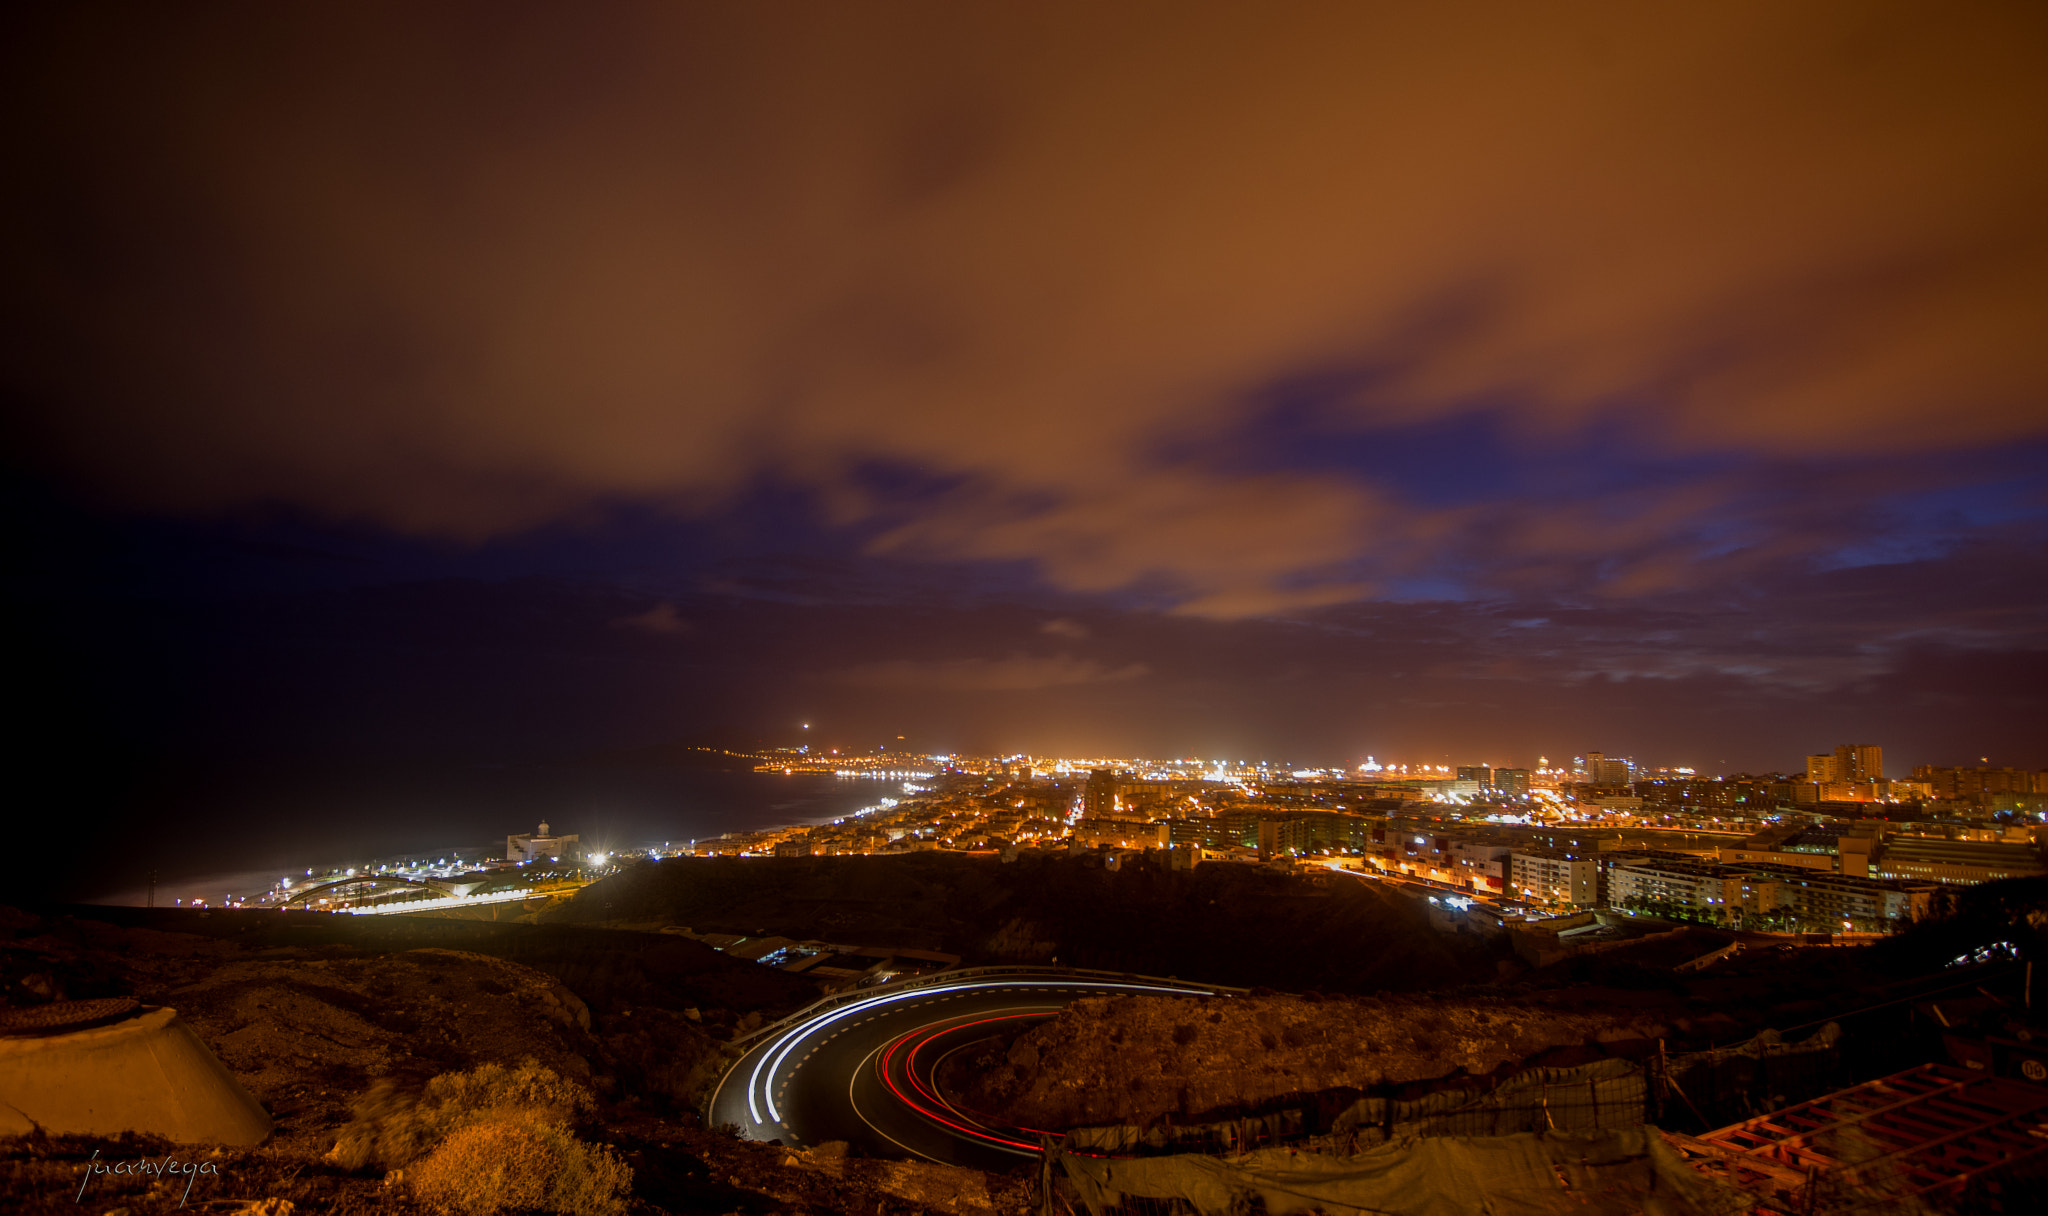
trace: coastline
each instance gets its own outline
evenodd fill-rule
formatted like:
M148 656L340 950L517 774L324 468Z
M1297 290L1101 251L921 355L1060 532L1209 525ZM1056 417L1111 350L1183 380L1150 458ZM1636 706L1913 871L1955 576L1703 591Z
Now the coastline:
M268 889L280 877L408 858L496 852L503 837L477 830L496 820L506 835L532 830L540 817L601 851L642 850L667 842L675 846L732 832L830 824L873 806L876 800L900 788L900 782L886 778L849 780L829 775L716 770L608 769L584 784L562 780L582 770L527 769L533 781L501 812L488 808L501 794L494 779L473 790L437 791L447 832L441 844L422 849L418 821L368 820L353 848L314 847L287 863L267 866L252 858L214 867L185 865L165 869L157 881L157 906L174 906L173 899L204 898L216 907L224 895L252 896ZM128 876L80 899L81 903L142 907L147 901L147 884ZM390 801L413 801L418 795L406 790ZM833 807L827 813L803 814L822 805Z

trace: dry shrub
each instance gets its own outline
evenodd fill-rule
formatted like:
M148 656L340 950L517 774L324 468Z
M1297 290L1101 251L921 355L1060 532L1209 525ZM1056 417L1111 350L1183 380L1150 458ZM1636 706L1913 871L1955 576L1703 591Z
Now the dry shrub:
M562 1164L546 1139L533 1129L510 1121L479 1122L452 1134L408 1175L410 1182L422 1200L482 1216L501 1211L542 1208L547 1199L549 1182Z
M514 1070L490 1063L463 1073L441 1074L428 1082L422 1101L445 1109L477 1111L507 1108L559 1111L565 1121L578 1121L590 1117L596 1106L590 1091L527 1058Z
M538 1209L570 1216L614 1216L625 1211L624 1198L631 1188L632 1172L612 1151L579 1141L567 1124L535 1112L516 1112L502 1109L453 1133L407 1176L418 1195L429 1203L471 1216L490 1216L501 1211Z
M500 1112L529 1112L566 1126L586 1118L596 1109L589 1091L528 1059L513 1069L490 1063L463 1073L444 1074L431 1079L419 1095L406 1094L388 1080L380 1081L352 1106L352 1120L342 1131L329 1157L351 1171L373 1165L389 1170L402 1167L424 1155L457 1130Z

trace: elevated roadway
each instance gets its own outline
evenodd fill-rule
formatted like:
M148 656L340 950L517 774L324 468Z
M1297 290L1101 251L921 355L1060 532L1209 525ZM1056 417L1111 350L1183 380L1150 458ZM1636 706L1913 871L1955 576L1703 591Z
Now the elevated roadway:
M757 1034L714 1091L706 1111L713 1125L735 1124L747 1138L804 1147L837 1140L878 1156L908 1156L984 1169L1003 1169L1038 1155L1039 1130L990 1123L957 1106L934 1079L947 1057L990 1037L1054 1015L1073 1000L1092 995L1229 995L1239 990L1167 979L1039 968L983 969L934 976L825 1000Z
M280 909L300 905L315 911L314 903L330 895L337 901L351 901L329 910L359 915L380 915L424 912L546 898L563 892L564 886L544 888L517 886L492 890L493 882L505 881L491 877L425 878L373 874L343 878L299 890L274 905ZM416 898L363 903L396 894L409 894Z

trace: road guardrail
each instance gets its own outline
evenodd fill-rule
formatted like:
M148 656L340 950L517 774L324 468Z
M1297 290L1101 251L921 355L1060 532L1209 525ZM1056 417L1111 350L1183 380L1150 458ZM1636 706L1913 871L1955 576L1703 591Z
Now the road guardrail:
M1039 965L989 965L936 972L906 980L892 981L865 989L851 989L824 997L785 1017L731 1039L723 1046L743 1052L755 1041L806 1020L825 1011L872 997L934 987L968 977L1002 975L1048 975L1086 979L1131 980L1184 987L1190 991L1239 996L1248 995L1249 989L1182 979L1103 970Z

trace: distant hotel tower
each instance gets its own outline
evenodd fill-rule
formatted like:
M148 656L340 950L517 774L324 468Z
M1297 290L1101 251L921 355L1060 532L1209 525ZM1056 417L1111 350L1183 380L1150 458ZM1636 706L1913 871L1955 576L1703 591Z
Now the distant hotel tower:
M1631 763L1625 759L1609 759L1603 752L1588 751L1582 760L1584 780L1589 784L1618 788L1631 784L1633 777Z
M1117 780L1112 770L1104 768L1091 770L1083 791L1083 813L1094 818L1112 815L1116 807Z
M572 855L572 847L580 840L578 835L553 836L549 834L549 824L543 820L538 826L538 834L508 835L506 860L516 862L549 860Z
M1840 745L1834 749L1835 758L1841 770L1840 780L1851 782L1866 782L1884 779L1883 755L1881 745Z
M1849 783L1864 783L1884 779L1882 748L1876 745L1850 745L1837 746L1831 754L1822 753L1809 755L1806 759L1808 782L1824 784Z

